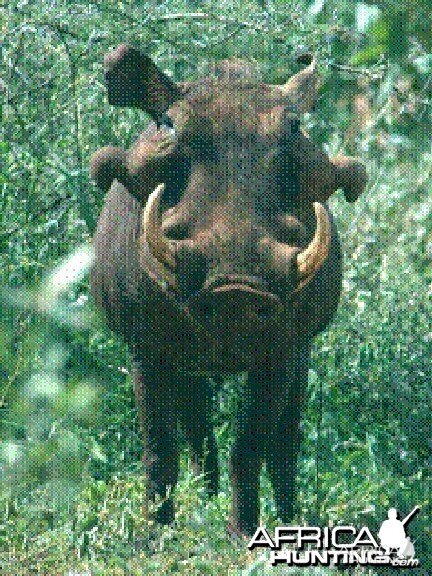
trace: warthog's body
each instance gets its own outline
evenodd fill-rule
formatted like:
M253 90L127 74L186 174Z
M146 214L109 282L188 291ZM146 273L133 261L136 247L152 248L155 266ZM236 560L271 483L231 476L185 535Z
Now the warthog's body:
M144 435L149 496L162 495L176 483L178 470L178 423L182 426L189 441L195 466L203 466L211 492L217 491L218 469L211 414L212 394L204 374L249 371L237 418L230 466L233 489L232 529L251 533L258 521L258 480L261 461L266 460L279 513L285 522L292 516L295 463L299 445L299 421L306 390L311 340L328 325L338 305L341 280L341 256L337 231L322 203L340 186L349 200L354 200L364 188L365 174L360 162L344 157L331 161L299 130L295 111L302 112L315 103L317 81L313 63L282 88L224 76L218 80L175 86L138 52L123 45L106 59L110 102L119 105L137 105L158 118L168 110L164 126L152 126L129 152L110 147L98 152L92 160L92 175L107 194L95 239L96 259L91 285L97 302L105 309L110 326L128 341L135 360L137 395ZM159 520L169 521L174 517L170 498L158 512ZM176 137L167 124L174 122Z

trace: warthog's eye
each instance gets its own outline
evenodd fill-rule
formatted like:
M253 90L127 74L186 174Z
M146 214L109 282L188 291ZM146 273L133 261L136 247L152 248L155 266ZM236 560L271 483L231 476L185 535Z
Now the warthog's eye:
M292 135L298 135L300 132L300 119L296 118L294 119L293 119L290 125L290 131Z
M296 142L301 133L301 123L299 118L294 116L295 115L290 114L286 119L283 125L281 137L281 142L282 146L287 145L290 147Z
M300 120L297 118L291 118L284 125L279 138L279 156L283 159L281 169L283 173L281 176L283 181L292 180L292 177L297 171L293 153L297 146L301 135L300 124Z
M297 137L300 133L300 119L296 118L292 118L289 122L286 127L285 138L287 139L291 139Z
M166 129L173 138L176 134L176 132L173 121L167 113L163 113L158 122L158 126Z

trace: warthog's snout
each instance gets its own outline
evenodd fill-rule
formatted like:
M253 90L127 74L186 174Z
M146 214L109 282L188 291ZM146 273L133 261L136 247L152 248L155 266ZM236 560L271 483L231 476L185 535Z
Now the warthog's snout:
M230 333L247 334L254 332L258 333L276 318L282 307L279 297L263 289L257 288L248 284L238 283L229 283L224 285L217 284L213 287L202 290L193 303L194 312L206 323L210 322L216 330L225 331Z

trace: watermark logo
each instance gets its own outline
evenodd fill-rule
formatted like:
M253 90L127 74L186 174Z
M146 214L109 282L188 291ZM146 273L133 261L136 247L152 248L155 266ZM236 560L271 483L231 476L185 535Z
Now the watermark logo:
M407 534L406 528L419 511L419 507L415 506L412 511L403 519L399 520L397 509L391 508L388 512L388 517L382 524L376 538L367 526L363 526L359 529L353 526L345 525L330 527L303 526L277 527L272 538L264 527L259 527L248 544L250 550L257 548L267 548L271 550L270 561L273 566L284 563L290 566L371 565L386 565L406 568L419 566L419 561L415 556L414 543Z

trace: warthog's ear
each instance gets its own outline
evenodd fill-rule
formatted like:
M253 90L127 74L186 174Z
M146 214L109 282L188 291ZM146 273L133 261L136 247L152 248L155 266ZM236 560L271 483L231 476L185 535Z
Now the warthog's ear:
M281 87L294 109L299 115L313 110L318 100L318 93L321 82L318 72L316 58L308 54L297 60L303 64L308 64L305 68L290 78L286 84Z
M112 146L107 146L94 153L90 162L90 176L95 182L97 186L105 192L109 190L114 179L116 179L123 183L127 181L126 158L126 151L120 148Z
M139 202L146 202L150 193L163 181L169 186L182 186L187 173L189 164L185 158L176 154L172 140L166 132L160 130L145 137L141 137L138 141L130 150L126 151L119 147L109 146L104 147L93 154L90 163L90 175L100 189L105 192L109 190L114 180L120 182Z
M363 192L366 186L368 177L366 167L362 161L357 158L346 156L339 156L330 160L335 170L335 186L344 190L345 199L349 202L354 202Z
M367 181L367 172L364 163L357 158L346 156L339 156L331 158L318 146L310 140L307 134L302 131L295 140L290 152L295 161L299 176L301 196L312 201L325 202L337 189L343 189L347 202L354 202L364 191Z
M149 57L143 54L135 48L126 44L122 44L113 51L106 54L104 59L105 77L108 93L108 99L110 104L123 107L137 107L143 109L157 121L166 110L178 99L182 97L182 93L175 83L159 70Z
M312 157L306 176L304 171L301 180L304 194L314 201L325 202L335 192L339 189L343 190L345 198L348 202L354 202L361 195L365 188L367 181L367 173L366 168L363 162L356 158L345 156L340 156L333 158L329 158L325 153L321 152Z

